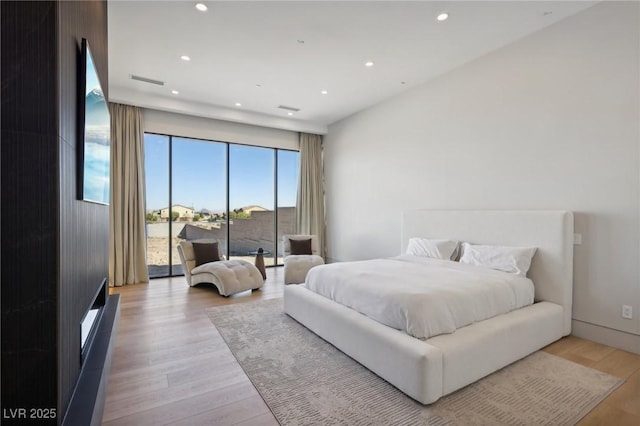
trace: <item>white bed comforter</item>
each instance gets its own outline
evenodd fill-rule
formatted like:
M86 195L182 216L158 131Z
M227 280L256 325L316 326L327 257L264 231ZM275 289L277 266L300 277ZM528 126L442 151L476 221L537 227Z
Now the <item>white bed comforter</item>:
M403 331L417 338L424 339L441 334L450 333L461 327L532 304L534 297L534 286L530 279L482 267L441 260L406 255L392 258L353 262L335 263L314 267L308 273L305 285L308 289L355 310L381 323Z

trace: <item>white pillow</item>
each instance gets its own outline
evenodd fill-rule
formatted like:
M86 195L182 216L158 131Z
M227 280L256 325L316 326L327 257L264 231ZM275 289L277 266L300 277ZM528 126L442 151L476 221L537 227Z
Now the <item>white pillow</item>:
M433 258L438 259L451 260L456 258L458 254L459 242L448 240L442 240L419 238L410 238L408 243L407 254L417 256Z
M462 255L459 262L467 264L486 267L514 274L525 277L531 265L532 259L536 251L536 247L514 247L481 245L472 245L463 241L462 246Z

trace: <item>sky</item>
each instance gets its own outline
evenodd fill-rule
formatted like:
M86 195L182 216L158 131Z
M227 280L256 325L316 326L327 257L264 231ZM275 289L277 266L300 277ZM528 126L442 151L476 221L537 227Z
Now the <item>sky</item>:
M109 126L92 126L92 128L88 129L84 149L83 194L82 196L84 200L102 203L109 203L110 178L109 174L110 160L110 149L109 145L102 142L95 143L95 139L108 139Z
M204 208L214 212L221 212L226 210L226 150L229 146L230 210L251 205L258 205L270 210L274 208L274 172L275 166L274 149L173 137L172 168L172 185L173 189L172 204L179 204L199 210ZM147 210L158 210L169 205L169 136L145 134L145 169ZM299 153L294 151L278 150L278 203L280 207L295 206L296 197Z
M90 47L87 52L86 73L86 77L85 94L87 94L96 88L102 91L100 81L99 83L97 72L95 71L95 67L90 51Z
M95 103L95 97L92 104L88 100L85 105L84 141L83 190L82 196L84 200L105 203L109 203L109 187L110 183L109 170L110 165L109 126L109 117L108 108L105 100L101 98L101 102ZM86 77L85 95L96 89L102 91L90 52L88 52L86 58Z

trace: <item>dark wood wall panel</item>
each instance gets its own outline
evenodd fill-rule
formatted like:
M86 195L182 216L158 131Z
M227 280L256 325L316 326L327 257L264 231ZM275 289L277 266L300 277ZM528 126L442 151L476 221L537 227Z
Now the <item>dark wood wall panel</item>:
M59 99L60 121L60 253L59 347L61 365L60 372L60 407L67 407L80 372L80 322L93 297L108 273L108 206L76 200L76 158L79 140L77 128L78 68L79 55L82 38L86 38L89 42L105 95L108 96L107 23L107 3L102 1L65 1L59 3L59 52L60 82Z
M57 418L52 423L60 421L66 410L80 372L80 322L92 298L108 271L108 206L77 200L76 181L78 66L80 42L83 37L88 39L103 86L108 85L107 2L102 0L90 1L1 2L2 34L2 140L1 152L2 214L2 284L1 288L2 326L2 408L57 408ZM11 419L2 418L2 424L11 424Z
M2 129L35 134L55 135L57 122L55 82L57 78L56 61L56 22L57 10L55 2L30 2L24 5L19 2L3 2L1 3L2 21L2 62Z
M2 238L1 257L2 267L1 271L2 409L31 408L57 408L57 292L58 198L57 91L57 45L56 41L57 9L54 2L3 2L1 4L2 41L2 86L1 200L2 204L1 227ZM10 423L12 419L3 419L3 423Z

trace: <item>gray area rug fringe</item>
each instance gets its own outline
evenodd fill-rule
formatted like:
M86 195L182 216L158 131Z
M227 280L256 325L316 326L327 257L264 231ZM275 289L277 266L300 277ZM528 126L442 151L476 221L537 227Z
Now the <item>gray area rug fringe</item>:
M540 351L535 353L427 406L418 403L283 313L283 299L268 300L216 307L208 310L208 314L241 366L277 419L283 425L573 425L618 387L623 380Z

